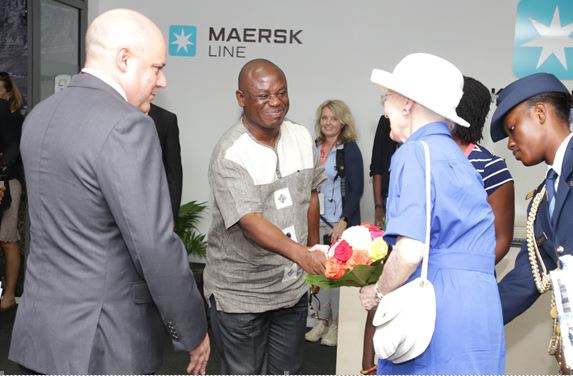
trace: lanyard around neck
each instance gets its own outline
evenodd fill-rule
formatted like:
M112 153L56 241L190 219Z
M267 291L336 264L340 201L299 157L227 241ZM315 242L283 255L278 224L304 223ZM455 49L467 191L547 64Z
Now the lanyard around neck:
M322 144L320 154L320 159L323 165L324 166L328 157L328 156L337 142L337 138L336 138L329 147L327 152L326 149L326 139Z

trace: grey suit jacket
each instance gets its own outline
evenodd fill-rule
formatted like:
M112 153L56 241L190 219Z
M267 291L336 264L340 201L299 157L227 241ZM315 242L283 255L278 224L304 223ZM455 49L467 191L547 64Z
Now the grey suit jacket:
M190 350L200 343L207 331L203 302L190 271L184 246L174 233L169 194L157 134L151 119L128 103L106 83L86 73L74 76L68 88L52 96L35 107L24 123L21 147L27 182L30 223L30 247L23 298L19 306L14 326L9 358L30 369L43 373L73 374L148 373L156 371L161 363L166 327L177 350Z

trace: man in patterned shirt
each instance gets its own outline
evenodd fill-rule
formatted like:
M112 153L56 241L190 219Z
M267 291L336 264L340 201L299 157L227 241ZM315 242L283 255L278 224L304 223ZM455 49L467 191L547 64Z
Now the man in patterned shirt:
M298 374L302 373L304 337L307 311L306 285L303 272L315 274L324 272L325 256L320 252L310 252L305 245L319 244L319 206L316 188L326 179L321 163L313 152L313 140L306 128L285 119L289 106L286 76L280 68L268 60L256 59L245 64L240 73L236 98L243 111L242 119L224 134L213 151L209 169L209 180L213 196L213 216L208 238L207 263L204 274L205 296L210 304L211 319L215 339L221 352L221 374Z

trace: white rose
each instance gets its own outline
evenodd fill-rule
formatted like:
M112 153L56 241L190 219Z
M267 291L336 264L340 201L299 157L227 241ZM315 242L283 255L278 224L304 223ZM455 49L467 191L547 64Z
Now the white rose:
M352 248L354 252L360 250L367 251L370 249L372 241L370 232L368 228L363 226L352 226L344 231L341 236L341 239L345 240Z
M328 259L334 256L334 254L335 250L339 243L340 243L341 239L340 239L330 246L331 247L327 250L326 254L326 258Z

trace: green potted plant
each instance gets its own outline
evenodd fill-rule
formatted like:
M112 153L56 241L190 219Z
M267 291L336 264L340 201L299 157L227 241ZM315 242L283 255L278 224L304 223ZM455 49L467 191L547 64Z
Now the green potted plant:
M206 235L200 232L198 225L204 214L204 212L207 208L207 203L193 200L181 206L179 209L178 217L175 224L175 231L182 241L189 255L197 256L201 259L205 258L207 246ZM198 289L203 295L203 273L205 265L203 262L189 262L189 266L193 274ZM203 296L205 307L205 311L207 314L207 305Z
M185 204L180 207L178 216L175 227L175 231L182 241L186 248L189 255L194 255L205 258L207 245L206 236L199 231L198 224L203 217L203 213L207 207L207 202L198 202L194 200Z
M175 226L175 231L182 241L187 251L188 255L193 255L203 259L206 255L207 243L205 234L201 233L198 228L198 224L203 217L204 212L207 207L207 202L190 201L180 207L178 217ZM190 262L190 267L194 275L198 287L202 292L203 278L203 272L205 264L201 262Z

